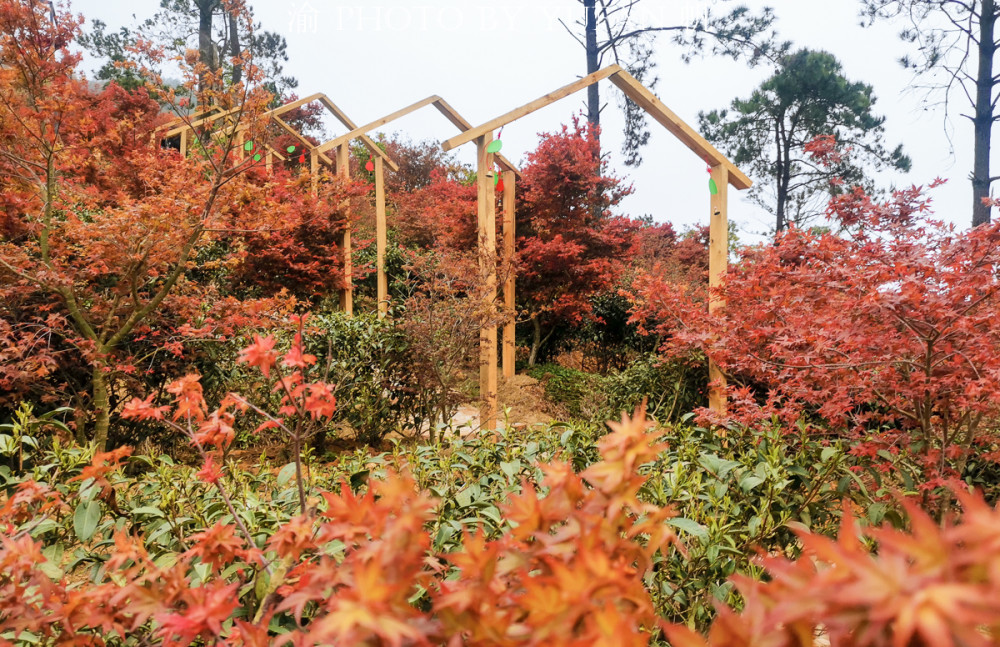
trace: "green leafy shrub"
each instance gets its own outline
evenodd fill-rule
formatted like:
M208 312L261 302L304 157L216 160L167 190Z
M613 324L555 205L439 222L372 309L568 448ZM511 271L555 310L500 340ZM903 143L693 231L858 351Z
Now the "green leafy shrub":
M339 405L333 421L346 423L355 431L358 441L375 446L388 434L402 429L410 420L411 414L416 408L417 385L411 383L412 361L406 336L390 319L379 319L374 311L350 317L341 312L313 315L309 321L312 330L307 343L308 351L317 356L329 382L336 385L335 395Z
M600 413L600 418L613 418L623 411L633 411L645 398L649 415L662 423L677 423L682 416L705 404L707 385L707 371L704 366L695 366L679 361L666 361L654 354L647 354L638 358L623 370L602 379L601 389L608 401Z
M574 418L590 419L594 414L604 410L601 385L602 381L600 376L553 364L547 364L529 368L528 374L543 384L546 396L551 401L564 407L569 415Z
M980 494L956 491L964 516L941 527L911 499L904 503L911 528L907 531L887 526L858 528L850 515L845 516L837 540L798 530L804 556L794 562L781 555L765 556L762 561L769 575L765 582L735 576L734 580L748 601L741 615L723 606L706 639L684 626L665 627L673 647L747 647L770 645L869 647L911 647L956 645L987 646L1000 644L1000 580L997 569L997 528L1000 523L1000 511L984 502Z
M661 557L657 568L645 580L662 617L694 627L705 627L714 616L717 602L738 607L742 602L728 579L736 572L759 578L761 571L753 562L758 550L773 554L794 555L800 547L791 527L803 524L819 533L835 532L843 498L854 496L866 502L865 493L848 468L848 459L843 446L792 434L778 427L729 431L724 437L719 431L684 425L676 427L667 437L668 449L660 454L656 462L643 468L650 476L641 495L653 505L670 505L679 516L669 521L680 530L688 549L686 555L678 552ZM886 514L884 506L872 512L880 518Z

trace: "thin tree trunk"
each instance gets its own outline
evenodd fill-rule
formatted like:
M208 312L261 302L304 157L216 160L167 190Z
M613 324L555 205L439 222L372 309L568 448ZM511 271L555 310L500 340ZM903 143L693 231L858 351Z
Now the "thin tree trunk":
M991 219L991 210L982 200L990 196L990 154L993 119L992 93L994 84L993 71L996 48L994 37L996 17L996 7L995 0L982 0L980 14L978 55L979 59L976 86L976 101L974 123L974 169L972 181L973 189L973 226L990 223Z
M782 131L784 117L782 114L776 124L777 168L777 180L776 235L788 227L786 210L787 212L788 189L790 182L790 154L789 145Z
M529 357L529 367L535 367L539 351L542 341L542 332L540 318L536 315L531 318L533 326L533 334L532 345Z
M88 419L86 402L83 397L77 395L74 399L74 437L77 443L81 445L86 444L86 435L87 419Z
M230 53L231 57L236 58L240 56L242 51L239 35L238 15L229 11L228 16L230 36ZM232 83L235 85L241 82L243 70L242 65L234 64L232 74Z
M98 452L102 452L106 450L109 429L110 415L110 405L107 379L104 373L104 364L99 361L94 364L92 375L93 405L95 419L93 437Z
M597 32L596 0L583 0L586 12L586 41L587 75L598 71L599 59ZM599 137L600 117L600 99L599 86L596 82L588 87L588 122L594 131L595 137Z
M533 338L531 352L529 358L529 366L535 366L541 348L552 336L555 332L556 328L552 327L548 333L542 338L542 329L540 315L534 315L531 320L533 325Z

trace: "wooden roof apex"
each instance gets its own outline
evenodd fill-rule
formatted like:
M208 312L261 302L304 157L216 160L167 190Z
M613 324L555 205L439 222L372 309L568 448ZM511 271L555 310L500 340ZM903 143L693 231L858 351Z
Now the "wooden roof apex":
M611 65L554 91L479 126L467 129L462 133L442 143L442 147L446 152L474 140L605 79L609 79L633 101L710 166L725 166L728 171L729 183L740 190L752 187L752 181L727 158L658 99L649 89L618 65Z

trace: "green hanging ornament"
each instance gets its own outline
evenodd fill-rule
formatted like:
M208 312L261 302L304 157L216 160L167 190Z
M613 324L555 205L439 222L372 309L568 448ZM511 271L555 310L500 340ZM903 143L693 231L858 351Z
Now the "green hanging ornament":
M248 152L253 150L254 146L253 140L249 140L244 143L244 150Z
M253 160L256 162L257 162L261 161L262 157L259 153L253 156Z
M503 144L501 140L498 139L493 141L489 144L487 148L487 152L493 154L500 152L503 146Z
M714 178L710 178L709 184L710 194L714 196L718 194L719 190L716 182Z

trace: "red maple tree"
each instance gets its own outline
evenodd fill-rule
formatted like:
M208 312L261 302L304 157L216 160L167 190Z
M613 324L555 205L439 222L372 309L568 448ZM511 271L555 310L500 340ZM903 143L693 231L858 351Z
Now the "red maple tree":
M927 491L942 484L944 479L961 474L974 446L992 444L991 423L1000 411L997 384L1000 373L1000 338L995 323L1000 313L1000 226L983 226L968 232L929 218L930 201L919 187L895 192L887 202L877 202L857 188L832 199L827 214L845 227L842 234L789 229L770 244L744 250L741 261L730 270L720 294L727 306L718 316L708 316L702 304L668 281L648 278L634 315L666 339L665 350L671 354L703 350L733 378L731 414L748 423L777 414L788 423L802 416L818 417L829 428L855 432L865 441L853 450L861 455L908 448L922 457L930 476L919 485Z
M632 220L613 214L613 210L633 189L607 172L607 162L601 160L599 143L590 126L575 117L571 127L565 126L559 131L543 135L537 149L529 154L523 172L517 216L517 291L520 309L528 313L534 332L529 363L534 364L540 348L557 325L577 325L590 315L590 297L613 285L623 268L636 226Z
M262 115L271 100L248 52L243 55L244 82L227 87L220 78L201 84L210 71L178 61L186 76L182 88L166 87L153 71L143 71L148 88L131 93L112 85L95 94L77 69L80 57L69 49L81 22L66 12L52 12L48 1L0 0L0 309L0 391L17 397L63 366L74 366L70 388L78 394L77 434L104 446L116 395L115 380L136 370L135 357L125 348L141 339L171 345L171 354L187 334L218 335L231 332L234 325L250 323L268 304L241 307L205 277L239 265L242 246L229 243L235 233L285 229L302 202L281 199L282 192L295 190L295 177L278 174L269 177L253 153L268 135ZM191 140L186 159L160 146L154 128L170 117L160 113L163 105L190 121L187 98L194 97L198 106L239 107L230 121L220 120ZM248 140L252 151L240 155L242 136ZM55 378L43 388L62 387ZM90 417L89 434L79 429ZM332 200L328 191L317 199Z

